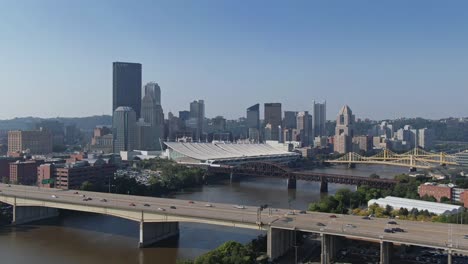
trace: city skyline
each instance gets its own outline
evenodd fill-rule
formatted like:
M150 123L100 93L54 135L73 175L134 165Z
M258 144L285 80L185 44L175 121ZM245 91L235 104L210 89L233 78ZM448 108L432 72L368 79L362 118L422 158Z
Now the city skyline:
M379 120L406 117L442 118L467 116L463 101L468 95L468 79L463 69L468 68L468 40L467 17L463 14L468 4L460 1L441 3L426 1L396 1L387 4L361 3L314 3L300 2L293 5L271 1L266 9L263 3L201 2L193 3L171 2L150 2L130 3L111 1L67 3L53 1L5 2L0 10L2 39L0 46L0 56L9 62L0 66L0 88L2 93L21 90L25 95L20 108L15 100L5 100L0 119L28 116L48 117L69 116L111 115L112 75L109 64L114 61L128 61L143 64L142 83L157 82L162 88L165 112L175 113L186 108L186 103L202 98L206 104L206 116L213 117L220 115L233 119L243 116L246 108L256 103L281 102L284 110L313 112L312 100L326 100L329 112L334 113L344 104L350 105L359 117ZM105 12L109 8L113 8L113 12ZM38 104L45 101L54 103Z

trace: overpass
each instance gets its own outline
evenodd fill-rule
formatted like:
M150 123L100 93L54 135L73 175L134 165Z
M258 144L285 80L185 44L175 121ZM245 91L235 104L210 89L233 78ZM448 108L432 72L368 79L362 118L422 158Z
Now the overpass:
M341 239L359 239L379 243L381 248L380 259L382 264L390 263L390 259L392 245L412 245L440 249L448 251L448 263L452 264L451 257L453 253L468 253L468 239L463 238L468 232L468 226L423 222L402 221L398 220L400 227L407 231L403 233L385 233L384 228L388 227L387 219L378 219L366 220L358 216L346 215L339 215L335 218L331 218L329 214L308 212L304 214L288 214L289 210L281 209L272 209L260 211L258 207L247 206L243 208L238 208L230 204L198 202L192 202L184 200L147 197L115 194L51 189L41 189L37 187L0 184L0 202L9 204L13 206L13 224L22 224L41 219L56 216L59 209L63 209L103 214L139 222L139 246L144 247L161 240L179 234L178 222L192 222L243 228L266 230L268 234L267 244L269 258L276 259L295 246L295 238L298 231L302 232L320 234L322 243L321 252L321 263L325 264L332 263L336 254ZM87 197L93 199L84 201Z
M311 171L295 171L288 167L280 164L269 162L247 162L234 166L230 165L208 164L186 164L186 165L206 168L208 172L215 173L221 173L230 174L231 180L235 178L236 175L259 176L265 176L278 177L287 179L288 188L295 189L296 187L297 180L320 182L320 192L328 192L328 183L344 184L360 186L361 185L366 185L373 188L390 188L397 184L398 181L391 179L379 179L360 176L355 176L323 173Z

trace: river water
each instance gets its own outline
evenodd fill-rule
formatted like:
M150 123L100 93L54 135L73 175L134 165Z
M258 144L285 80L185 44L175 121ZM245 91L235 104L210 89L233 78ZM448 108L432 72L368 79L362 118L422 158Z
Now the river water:
M175 263L177 259L185 259L194 258L212 249L229 240L234 240L242 243L246 243L259 235L261 231L225 227L201 224L185 223L180 223L180 237L142 250L137 248L138 236L138 223L114 217L76 212L63 212L58 218L18 227L0 227L0 255L2 259L1 263L27 264L31 263L40 264L60 264L64 263L75 264L99 264L106 263L113 264L136 263L140 264ZM227 181L220 182L215 185L209 185L174 194L173 198L212 202L252 205L268 204L273 207L300 209L306 209L309 203L320 200L319 183L298 181L297 190L287 190L285 180L267 177L257 178L244 177L238 182L231 183ZM343 167L335 167L316 170L326 173L339 173L358 176L367 176L373 173L377 173L382 177L389 178L398 173L403 173L407 170L392 167L378 166L359 166L354 169L347 169ZM333 194L338 188L347 188L354 190L355 186L329 184L329 193Z

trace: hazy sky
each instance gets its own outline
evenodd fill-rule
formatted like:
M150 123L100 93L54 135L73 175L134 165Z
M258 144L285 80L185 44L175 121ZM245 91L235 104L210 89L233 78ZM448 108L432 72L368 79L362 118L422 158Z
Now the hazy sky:
M312 100L327 100L327 118L333 120L342 104L349 104L356 116L376 119L419 116L433 118L452 116L468 116L468 1L393 0L389 1L250 1L192 0L145 1L89 0L70 1L56 0L0 0L0 119L22 116L54 117L111 114L112 102L112 61L138 62L143 64L143 82L156 81L161 85L164 113L188 109L189 102L195 99L205 99L207 116L223 115L228 118L245 117L245 109L255 103L282 102L284 110L311 110Z

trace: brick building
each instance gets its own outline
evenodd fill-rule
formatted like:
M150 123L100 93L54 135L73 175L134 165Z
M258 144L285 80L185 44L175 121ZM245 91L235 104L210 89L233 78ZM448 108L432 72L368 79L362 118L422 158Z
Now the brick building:
M19 153L27 151L31 154L48 154L52 152L53 143L52 139L52 135L50 132L42 130L32 131L8 131L8 155L14 156Z
M97 159L95 160L83 160L65 164L44 164L37 168L37 174L39 186L49 188L53 187L63 189L79 189L83 182L87 181L95 185L107 184L109 177L113 177L117 167L113 164L107 163L102 159ZM54 179L53 183L48 181L48 179Z
M419 186L418 191L419 196L423 198L424 195L433 196L439 203L442 197L446 197L452 200L452 189L450 186L446 185L423 184Z
M37 181L37 167L44 162L41 160L31 160L29 161L17 161L9 164L9 181L12 183L26 185L36 185Z

